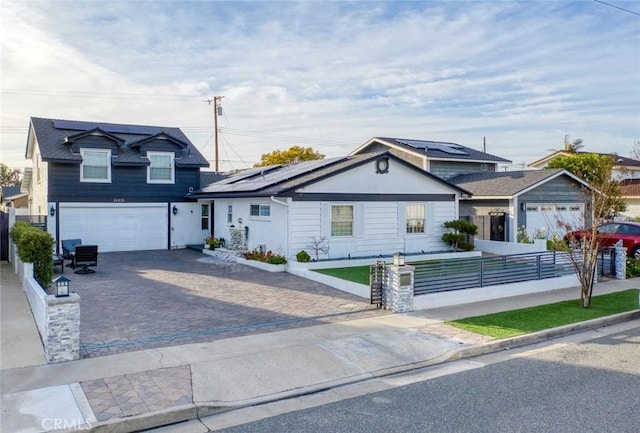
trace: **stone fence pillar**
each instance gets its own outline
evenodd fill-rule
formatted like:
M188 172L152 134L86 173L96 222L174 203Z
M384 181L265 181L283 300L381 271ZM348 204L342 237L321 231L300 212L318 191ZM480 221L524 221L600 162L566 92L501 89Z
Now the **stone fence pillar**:
M80 297L77 293L72 293L66 297L57 297L50 295L45 295L46 309L46 331L43 340L48 363L53 363L80 359Z
M626 259L627 255L626 254L627 248L619 246L615 246L615 279L626 279Z
M392 265L385 266L384 290L384 307L395 312L402 312L413 311L414 307L414 273L415 267L407 265L400 266Z

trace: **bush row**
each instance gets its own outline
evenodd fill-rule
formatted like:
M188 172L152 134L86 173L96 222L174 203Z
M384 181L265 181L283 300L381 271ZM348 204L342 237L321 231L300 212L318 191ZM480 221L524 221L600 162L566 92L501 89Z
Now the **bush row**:
M53 275L53 250L55 241L49 233L33 226L23 221L19 221L11 228L10 236L17 248L17 252L20 259L24 262L34 263L34 277L38 282L46 291L51 283Z

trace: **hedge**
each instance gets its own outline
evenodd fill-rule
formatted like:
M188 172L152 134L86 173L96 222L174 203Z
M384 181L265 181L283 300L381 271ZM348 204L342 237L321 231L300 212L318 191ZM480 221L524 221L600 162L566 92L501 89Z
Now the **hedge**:
M53 275L53 250L55 242L51 234L22 221L18 221L11 229L10 236L12 240L16 245L19 258L24 262L34 263L34 277L46 291L51 283Z

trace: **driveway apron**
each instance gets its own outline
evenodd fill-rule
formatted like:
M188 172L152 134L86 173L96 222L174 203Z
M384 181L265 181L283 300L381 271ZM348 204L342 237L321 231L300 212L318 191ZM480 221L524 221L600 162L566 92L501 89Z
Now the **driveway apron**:
M158 347L210 341L238 336L373 316L387 313L376 309L366 300L315 282L285 273L271 273L244 265L213 258L191 250L100 253L95 274L74 274L67 268L65 274L71 278L71 289L81 296L81 357L91 357Z

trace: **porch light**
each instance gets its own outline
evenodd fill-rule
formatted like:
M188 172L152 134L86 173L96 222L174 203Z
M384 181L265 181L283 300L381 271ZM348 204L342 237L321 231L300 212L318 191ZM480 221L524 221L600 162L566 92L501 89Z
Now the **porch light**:
M178 211L178 209L175 204L172 209L172 211L173 215L177 215Z
M393 262L394 266L404 266L405 264L405 258L404 254L399 253L395 253L393 257Z
M55 286L55 297L64 297L69 296L69 284L71 280L64 276L60 276L52 280Z
M52 205L50 209L50 213L51 217L54 217L56 212L56 210L54 206Z

